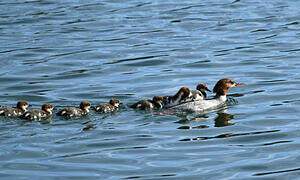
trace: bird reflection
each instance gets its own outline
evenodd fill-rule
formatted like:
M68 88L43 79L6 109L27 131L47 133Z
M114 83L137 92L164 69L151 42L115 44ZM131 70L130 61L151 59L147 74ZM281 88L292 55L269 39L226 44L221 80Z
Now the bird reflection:
M236 123L230 123L229 121L234 119L234 115L226 112L226 109L224 109L217 112L217 116L214 120L214 127L221 127L234 125ZM205 121L209 120L209 115L207 114L175 114L178 115L176 116L181 118L180 120L175 123L186 124L187 124L191 122L198 122ZM181 127L178 129L189 129L186 127Z
M177 114L177 116L181 118L180 120L175 123L185 124L190 123L192 121L205 121L209 119L209 116L205 114L199 114L194 116L189 114Z
M229 121L233 119L234 119L234 115L223 112L219 112L217 113L218 115L215 119L215 127L221 127L234 125L236 123L231 123L227 121Z

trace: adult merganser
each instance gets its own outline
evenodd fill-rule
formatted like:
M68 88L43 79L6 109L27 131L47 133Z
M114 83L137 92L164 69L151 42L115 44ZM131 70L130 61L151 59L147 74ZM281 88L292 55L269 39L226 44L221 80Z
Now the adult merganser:
M183 103L173 107L171 108L175 109L192 111L200 112L198 111L203 111L214 108L218 106L223 105L227 99L227 97L226 97L228 89L235 86L246 85L243 83L238 83L228 78L224 78L224 79L219 80L214 87L213 92L217 94L216 95L214 98L205 100L200 100Z
M192 95L192 94L189 88L188 88L184 86L185 87L181 87L177 93L173 96L165 96L163 97L164 101L164 107L166 108L174 106L179 104L185 101L186 99L191 97Z
M201 100L206 99L207 95L205 91L207 91L211 92L212 91L208 89L206 85L207 84L201 83L199 83L196 88L196 90L191 90L192 95L191 100Z
M100 113L107 113L112 112L118 110L119 105L123 103L120 102L120 100L114 98L110 99L109 103L106 103L100 104L97 106L92 108L96 111Z
M21 116L19 116L23 119L34 120L43 119L41 118L46 118L52 115L53 106L51 104L47 103L46 103L42 105L41 109L31 109L26 112Z
M143 100L139 101L136 103L130 106L130 108L133 108L143 110L161 109L163 108L163 100L164 100L162 96L161 96L155 95L157 96L154 96L152 100L148 99L149 100Z
M9 116L16 117L20 116L26 112L28 110L25 108L32 106L30 105L25 101L23 100L20 101L19 100L16 107L11 107L1 108L0 111L0 115L3 116Z
M70 107L63 109L56 114L59 116L63 116L67 118L70 118L74 116L79 116L88 115L89 113L89 108L91 107L91 103L87 101L82 101L80 104L80 108Z

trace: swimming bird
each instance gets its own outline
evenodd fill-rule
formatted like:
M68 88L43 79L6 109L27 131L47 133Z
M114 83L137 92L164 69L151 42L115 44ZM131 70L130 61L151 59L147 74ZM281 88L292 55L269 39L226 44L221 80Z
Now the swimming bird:
M123 103L120 102L120 100L113 98L111 99L110 99L109 103L98 104L100 105L97 106L92 108L97 112L102 113L107 113L112 112L118 110L119 105Z
M81 116L88 115L89 113L89 108L91 107L91 103L87 101L82 101L79 108L74 107L70 107L62 109L62 110L57 113L58 116L63 116L69 118L73 117L74 116Z
M143 100L139 101L136 103L130 106L130 108L138 109L142 110L146 110L161 109L163 108L163 97L161 96L155 95L152 100L148 99L149 100Z
M164 98L164 108L168 108L179 104L183 102L188 98L192 97L192 93L191 93L190 89L184 86L185 87L181 87L177 93L175 95L171 96L166 96L162 97Z
M202 100L207 98L207 95L205 91L207 91L211 92L212 91L208 89L206 85L207 84L201 83L199 83L196 88L196 90L191 90L192 95L190 99L193 101L194 100Z
M49 117L52 115L53 106L49 103L46 103L42 105L41 109L31 109L26 112L21 116L19 117L23 119L34 120L38 120Z
M171 108L175 109L192 111L202 111L214 108L224 104L227 99L226 94L227 96L228 89L235 86L246 85L243 83L238 83L231 79L227 78L223 78L218 81L214 87L213 92L217 94L211 99L198 100L196 101L188 102L180 104L174 107Z
M7 116L16 117L20 116L26 112L28 110L25 108L32 106L30 105L25 101L23 100L20 101L19 100L16 107L4 107L0 109L0 115L3 116Z

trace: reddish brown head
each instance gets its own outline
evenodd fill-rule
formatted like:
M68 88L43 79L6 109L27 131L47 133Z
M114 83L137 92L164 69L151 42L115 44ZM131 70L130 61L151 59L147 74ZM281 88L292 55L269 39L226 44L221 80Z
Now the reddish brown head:
M211 92L212 91L208 89L206 85L207 84L201 83L197 85L196 89L200 91L204 91L202 90L207 91Z
M91 106L91 103L87 101L82 101L80 104L80 109L84 110L88 110Z
M27 101L21 100L19 102L18 100L17 107L17 108L23 110L21 111L26 111L26 108L32 106L30 105L26 102Z
M178 99L179 96L181 96L181 99L179 100L182 100L190 96L191 94L190 89L189 88L184 86L185 87L181 87L179 91L174 95L174 99Z
M47 103L43 104L41 109L48 113L48 114L52 114L53 107L50 103Z
M154 99L152 100L155 107L160 109L161 107L162 109L164 99L163 98L162 96L156 95L152 98Z
M120 100L114 98L110 99L110 102L109 103L114 106L117 107L119 107L119 104L123 104L120 102Z
M228 78L224 78L224 79L219 80L214 87L213 92L216 93L217 96L226 95L229 88L236 86L242 85L246 85L243 83L238 83L233 80L232 80Z

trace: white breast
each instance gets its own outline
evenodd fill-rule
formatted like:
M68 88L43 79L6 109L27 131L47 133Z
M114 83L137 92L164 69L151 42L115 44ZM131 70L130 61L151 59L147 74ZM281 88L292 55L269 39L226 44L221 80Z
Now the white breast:
M188 111L199 112L212 109L215 108L224 104L226 100L226 96L221 96L216 98L207 100L199 100L195 101L187 102L177 105L173 107L171 107L171 109L186 110Z

